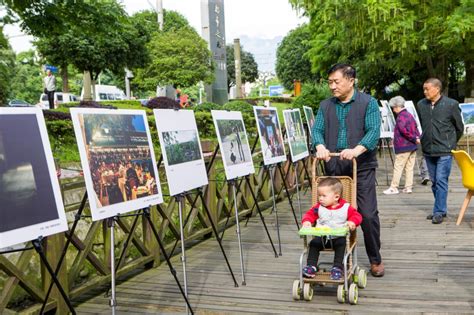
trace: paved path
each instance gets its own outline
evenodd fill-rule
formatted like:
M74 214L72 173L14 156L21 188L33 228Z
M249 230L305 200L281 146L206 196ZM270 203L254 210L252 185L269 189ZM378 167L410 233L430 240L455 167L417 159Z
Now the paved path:
M419 185L414 188L414 194L386 196L381 193L387 188L385 173L379 169L378 178L379 207L382 226L382 243L386 274L383 278L368 277L368 287L359 291L359 304L355 306L337 303L335 286L317 287L312 302L292 301L291 286L298 273L298 257L302 250L302 242L296 234L296 228L287 202L278 204L280 218L283 257L275 258L258 217L252 218L247 226L242 229L247 285L235 288L215 239L210 239L195 246L187 251L187 265L190 300L195 312L199 314L248 313L282 313L286 314L323 313L337 314L428 313L474 313L474 242L473 205L471 205L461 226L456 226L455 222L465 193L457 166L453 166L449 199L450 214L442 225L434 225L424 218L431 212L432 195L429 187ZM167 267L164 263L161 267L136 275L117 286L118 313L173 313L184 312L184 302ZM238 245L234 227L225 233L224 245L239 283L241 278ZM107 299L101 294L91 292L91 299L79 305L77 310L79 314L110 312ZM273 214L266 210L265 217L271 229L274 242L277 243ZM363 248L359 252L359 264L367 269L369 264ZM173 262L181 278L182 276L179 257L174 257ZM310 206L309 193L303 199L303 210ZM321 254L324 260L331 261L333 256ZM359 247L364 246L359 232Z

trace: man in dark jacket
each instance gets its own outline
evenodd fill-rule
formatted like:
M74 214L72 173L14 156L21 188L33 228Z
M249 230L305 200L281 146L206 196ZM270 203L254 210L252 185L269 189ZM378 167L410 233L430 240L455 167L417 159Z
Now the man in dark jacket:
M461 111L458 102L445 96L441 95L442 88L442 84L440 80L436 78L430 78L424 82L423 89L425 98L419 101L416 108L419 116L423 133L421 138L422 150L426 160L432 184L432 190L435 200L432 214L428 215L427 219L431 219L433 224L439 224L443 222L443 217L446 217L447 213L448 182L452 164L452 159L451 150L455 149L458 141L462 136L464 128L461 115Z
M318 159L326 160L325 168L327 176L352 176L352 158L356 158L358 167L357 172L357 207L363 218L361 226L363 231L366 250L371 266L371 272L373 276L380 277L384 275L384 268L380 251L381 244L380 239L380 223L377 206L375 183L375 177L377 165L376 150L380 134L380 114L377 101L369 95L355 90L356 70L349 64L336 64L328 70L328 81L333 97L321 102L313 128L313 144L317 150L316 155ZM334 152L340 152L340 159L330 159L329 151Z

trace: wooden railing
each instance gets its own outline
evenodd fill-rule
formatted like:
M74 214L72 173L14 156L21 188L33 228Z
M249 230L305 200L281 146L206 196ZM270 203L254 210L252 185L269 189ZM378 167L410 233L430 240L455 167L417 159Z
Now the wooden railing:
M74 303L91 290L110 283L110 231L105 220L92 222L90 218L81 217L78 223L78 229L73 233L67 232L48 237L44 242L47 257L54 270L68 238L72 244L68 248L66 258L62 265L58 278L69 297ZM7 314L19 311L27 313L38 313L44 301L51 279L31 249L17 254L7 255L0 255L0 269L5 275L0 298L0 314ZM220 231L235 223L233 204L233 196L230 185L225 181L220 157L213 159L208 154L206 161L209 171L209 185L203 189L204 198L212 216L209 218L198 199L192 207L196 194L186 195L185 200L184 216L189 218L184 231L186 241L201 240L213 236L209 219L213 221ZM118 277L129 275L134 271L150 268L159 265L162 260L158 245L145 218L136 216L132 217L118 218L116 226L116 257L125 256L116 272ZM179 223L177 216L178 208L174 198L165 197L165 203L152 207L151 218L161 237L166 242L168 255L180 240ZM261 154L254 154L254 164L260 166L256 168L256 173L249 177L252 188L258 195L259 204L262 209L270 207L272 203L271 198L270 178L266 169L261 167ZM291 195L295 190L294 165L287 161L282 167L284 178L280 174L278 169L274 169L275 189L278 200L284 199L283 179L287 182ZM248 188L243 181L236 196L240 219L255 214L254 202ZM55 287L46 304L46 312L55 310L59 314L66 314L69 310L58 291ZM83 180L62 185L64 195L74 191L80 196L84 196L85 190ZM65 206L71 226L81 202L80 197ZM309 167L311 162L309 157L299 162L299 184L309 183L303 166ZM17 304L11 299L19 294L28 298ZM125 239L130 235L131 241L124 247ZM85 214L90 214L86 203ZM159 169L164 180L163 169ZM162 180L162 186L165 187L166 181ZM17 290L20 286L24 291Z

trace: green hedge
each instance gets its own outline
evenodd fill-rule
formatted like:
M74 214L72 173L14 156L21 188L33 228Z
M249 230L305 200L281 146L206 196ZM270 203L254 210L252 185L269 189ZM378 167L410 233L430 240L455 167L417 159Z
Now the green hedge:
M195 112L195 116L198 129L201 139L212 140L217 141L214 125L210 111L213 109L218 109L236 111L241 111L245 125L249 138L255 138L257 133L256 124L253 112L253 106L244 101L231 101L222 106L214 103L204 103L192 108ZM54 157L61 163L79 162L80 160L72 122L71 120L61 120L53 119L51 114L46 117L46 123L53 152ZM98 103L102 104L114 106L120 109L140 109L146 111L154 148L157 156L161 153L155 118L151 110L141 105L139 101L107 101ZM49 112L69 113L70 107L76 107L80 104L76 102L64 104L59 108Z
M206 102L202 103L191 108L195 112L209 112L212 110L218 110L222 109L222 106L218 104L210 102Z
M308 106L312 108L315 114L316 114L319 108L319 105L321 101L330 97L331 97L331 93L327 85L328 84L313 84L307 83L303 85L301 95L296 98L293 103L292 108L299 108L303 114L303 106Z
M253 101L262 102L266 100L270 100L270 102L281 103L286 103L291 104L294 100L295 99L290 97L274 96L263 96L259 97L249 97L242 99L234 99L229 101L242 100L248 100Z

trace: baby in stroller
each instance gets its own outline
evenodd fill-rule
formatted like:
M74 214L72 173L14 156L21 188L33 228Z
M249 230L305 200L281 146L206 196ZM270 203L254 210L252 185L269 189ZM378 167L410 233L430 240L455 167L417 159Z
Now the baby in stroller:
M343 185L339 179L331 177L327 177L320 181L318 187L318 203L305 213L302 219L302 224L303 228L311 227L316 223L316 227L327 227L333 229L341 228L346 226L352 231L361 224L362 220L361 214L347 202L341 198L343 190ZM331 280L340 280L344 278L343 269L343 262L346 246L346 236L315 236L309 244L309 249L307 261L307 265L303 268L303 276L307 278L314 278L318 270L318 261L320 251L326 249L333 249L335 253L333 265L330 276Z

